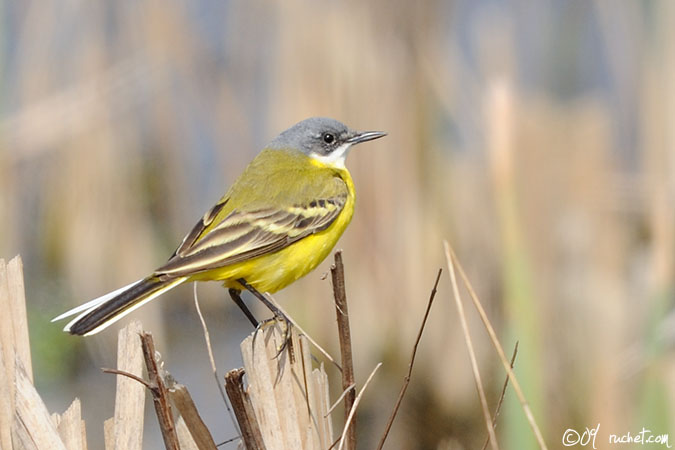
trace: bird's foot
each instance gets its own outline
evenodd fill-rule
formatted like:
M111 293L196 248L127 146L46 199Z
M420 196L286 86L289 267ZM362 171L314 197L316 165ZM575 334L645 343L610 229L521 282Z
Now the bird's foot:
M258 332L271 326L278 324L280 328L282 337L281 343L277 347L274 359L278 358L281 354L288 346L291 339L291 330L292 324L286 315L277 310L275 312L273 317L259 322L254 332L253 340L253 344L255 347L255 342Z

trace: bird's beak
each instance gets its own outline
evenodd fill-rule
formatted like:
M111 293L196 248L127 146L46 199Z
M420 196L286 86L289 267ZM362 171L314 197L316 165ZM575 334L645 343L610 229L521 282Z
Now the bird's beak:
M355 132L357 133L346 141L351 144L356 144L376 139L383 137L387 135L387 133L378 131L368 131L364 132Z

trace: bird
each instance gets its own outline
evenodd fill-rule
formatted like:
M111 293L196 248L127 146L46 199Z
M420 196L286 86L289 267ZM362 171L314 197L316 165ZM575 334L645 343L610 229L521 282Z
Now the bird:
M352 178L345 165L345 159L354 145L387 136L383 131L355 131L333 118L313 117L297 123L274 138L248 165L222 198L200 218L166 262L144 278L72 309L54 318L52 322L75 316L63 330L73 335L89 336L101 331L141 306L183 283L195 281L220 281L229 291L230 295L252 323L258 323L239 298L242 290L249 290L277 315L281 313L262 293L277 292L312 271L330 252L352 219L355 202L355 189Z

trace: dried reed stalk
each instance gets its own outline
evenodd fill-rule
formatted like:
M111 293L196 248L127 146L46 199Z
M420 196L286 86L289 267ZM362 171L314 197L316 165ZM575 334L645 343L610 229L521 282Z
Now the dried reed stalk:
M345 393L344 398L344 416L345 426L351 423L347 431L346 438L346 446L348 450L355 450L356 446L356 417L352 411L355 402L356 396L352 350L348 308L345 286L344 269L342 258L342 250L337 250L334 256L335 263L330 268L333 287L336 311L338 332L341 356L342 378L342 388Z
M230 370L225 377L226 382L225 389L229 399L232 405L237 422L241 431L241 438L247 450L264 450L265 448L260 429L253 410L249 396L244 387L243 378L245 372L243 368Z
M241 348L248 385L246 394L250 402L254 414L246 413L247 420L256 420L265 448L271 450L329 448L333 441L332 426L328 412L329 407L327 377L322 367L312 370L309 344L304 336L299 336L295 328L291 328L291 341L285 351L276 356L283 337L277 326L271 326L262 329L246 338L241 344ZM238 417L240 408L234 407Z
M176 429L173 417L169 393L157 363L154 342L151 333L144 331L141 335L141 340L144 358L147 371L155 408L165 446L169 450L180 450Z
M180 414L180 419L187 430L196 447L200 450L216 450L216 445L209 431L198 412L194 403L187 389L187 387L181 384L175 384L169 390L171 401ZM179 434L179 441L181 441L181 448L183 448L181 436Z
M381 450L384 445L394 421L400 407L401 403L409 385L417 351L422 335L424 329L435 297L442 272L442 269L439 269L437 276L430 294L425 312L417 337L413 346L407 373L395 404L385 427L385 429L378 445L377 450Z
M17 449L52 449L87 450L84 422L82 421L79 400L75 400L63 415L50 414L34 386L28 332L21 257L17 256L8 263L0 258L0 310L4 311L0 316L0 448L8 450Z
M452 272L455 265L462 280L470 295L470 297L488 333L503 366L507 373L526 416L529 425L541 450L546 450L547 447L540 429L537 424L528 402L525 397L520 385L510 364L506 357L502 346L494 330L480 301L461 264L447 241L444 241L445 252L449 268ZM493 428L489 427L490 431Z
M114 429L113 433L114 443L111 448L118 450L142 450L143 427L144 421L145 387L127 376L118 376L117 381L114 418ZM134 320L120 331L118 337L117 370L141 378L143 373L143 355L139 338L142 328L140 322Z

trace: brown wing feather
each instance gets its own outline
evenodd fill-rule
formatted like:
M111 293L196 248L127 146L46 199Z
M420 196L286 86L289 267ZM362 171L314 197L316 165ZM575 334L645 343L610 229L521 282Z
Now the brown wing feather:
M309 235L325 230L338 217L346 202L348 196L346 192L331 198L313 200L309 204L295 206L286 210L281 210L270 208L253 211L234 211L207 232L203 237L199 238L208 225L197 225L184 241L170 260L156 271L156 275L166 274L174 276L185 276L244 261L260 256L278 251Z
M205 214L195 225L185 237L179 246L174 252L170 259L173 259L177 254L181 254L191 247L211 224L218 214L230 199L226 198L220 201L209 210Z

